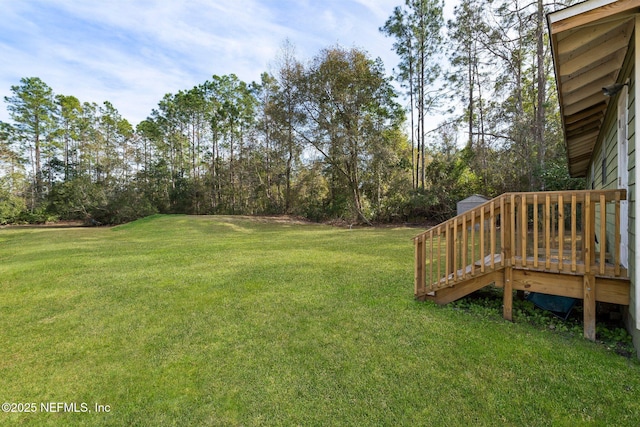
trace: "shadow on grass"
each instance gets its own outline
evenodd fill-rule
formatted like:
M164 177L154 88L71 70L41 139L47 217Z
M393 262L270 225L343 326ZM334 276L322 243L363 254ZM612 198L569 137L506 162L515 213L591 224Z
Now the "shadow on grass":
M578 300L566 319L561 318L549 311L543 310L524 298L525 294L514 291L513 307L514 321L528 323L539 329L545 329L557 333L579 337L583 335L583 300ZM628 358L635 357L635 350L632 343L632 338L627 332L624 325L622 309L619 305L597 302L597 311L596 339L597 343L622 356ZM463 310L472 314L484 317L500 317L502 312L503 297L501 289L490 286L484 288L450 304L451 308L458 310Z

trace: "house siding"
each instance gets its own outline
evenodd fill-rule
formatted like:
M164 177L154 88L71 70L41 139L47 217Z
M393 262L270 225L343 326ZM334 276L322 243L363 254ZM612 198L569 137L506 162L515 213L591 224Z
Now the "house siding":
M618 188L618 160L617 143L618 139L617 118L617 104L618 100L617 96L611 99L609 105L615 108L610 108L604 122L602 136L596 146L592 160L591 170L595 172L590 183L590 187L594 189L614 189ZM596 228L595 226L597 240L596 249L599 252L604 244L604 251L609 253L613 252L613 242L615 242L614 229L615 231L615 212L609 211L606 218L607 226L607 236L599 236L600 224L600 212L596 209Z
M640 248L636 248L637 219L636 216L636 191L637 187L636 176L636 95L636 68L637 64L635 44L635 36L631 40L628 57L630 57L629 64L624 71L628 70L627 74L629 77L629 136L628 143L629 189L628 193L629 207L629 275L631 279L630 302L628 313L626 317L627 323L627 329L632 335L635 347L640 355L640 331L637 327L636 310L636 304L640 303L636 299L636 288L639 284L636 283L636 270L638 266L632 261L636 259L636 253Z
M640 349L640 331L636 327L636 285L635 281L636 275L635 255L637 251L636 244L636 214L635 210L636 196L636 175L635 171L636 161L636 132L635 61L635 37L632 37L628 52L618 81L626 82L628 78L629 86L624 88L628 91L627 141L628 169L629 175L627 201L628 199L629 235L629 276L631 280L630 304L625 317L627 328L633 338L636 349ZM594 150L589 171L588 187L595 189L614 189L618 187L618 158L617 143L618 139L617 118L617 110L618 96L612 97L603 125L603 130ZM607 235L605 240L598 238L600 242L606 242L607 250L611 250L611 245L615 240L613 235ZM612 224L615 218L611 213L606 220ZM606 229L614 230L612 226ZM599 223L600 217L595 219Z

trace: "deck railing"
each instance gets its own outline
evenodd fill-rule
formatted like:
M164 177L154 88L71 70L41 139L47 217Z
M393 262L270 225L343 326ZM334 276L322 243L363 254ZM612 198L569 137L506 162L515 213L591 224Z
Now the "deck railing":
M459 282L506 267L569 274L589 274L607 277L626 277L627 271L622 267L621 242L621 201L626 200L626 190L594 190L528 193L507 193L432 228L415 237L415 294L420 295L442 288L452 286Z

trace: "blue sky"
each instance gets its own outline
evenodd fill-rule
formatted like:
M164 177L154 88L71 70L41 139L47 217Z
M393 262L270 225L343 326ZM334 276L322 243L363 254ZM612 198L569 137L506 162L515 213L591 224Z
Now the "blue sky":
M285 38L294 43L299 60L309 60L323 48L337 44L347 47L356 46L383 60L388 73L397 65L397 58L391 49L393 40L387 38L378 31L400 0L0 0L0 55L3 64L0 68L0 120L9 120L4 98L22 77L39 77L58 94L77 96L81 101L101 103L107 99L134 125L147 117L164 94L190 88L205 81L213 75L235 74L245 82L258 81L261 73L270 70Z

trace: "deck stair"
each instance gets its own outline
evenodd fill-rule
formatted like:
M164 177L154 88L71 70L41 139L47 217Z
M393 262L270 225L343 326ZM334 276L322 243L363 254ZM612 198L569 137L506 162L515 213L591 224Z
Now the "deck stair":
M625 249L621 237L621 201L626 199L626 190L594 190L532 193L507 193L436 226L414 237L415 253L415 297L420 300L432 300L439 304L447 304L491 284L504 289L504 318L512 320L512 290L519 290L584 299L585 338L595 339L595 306L597 301L629 305L629 282L627 270L624 266Z

